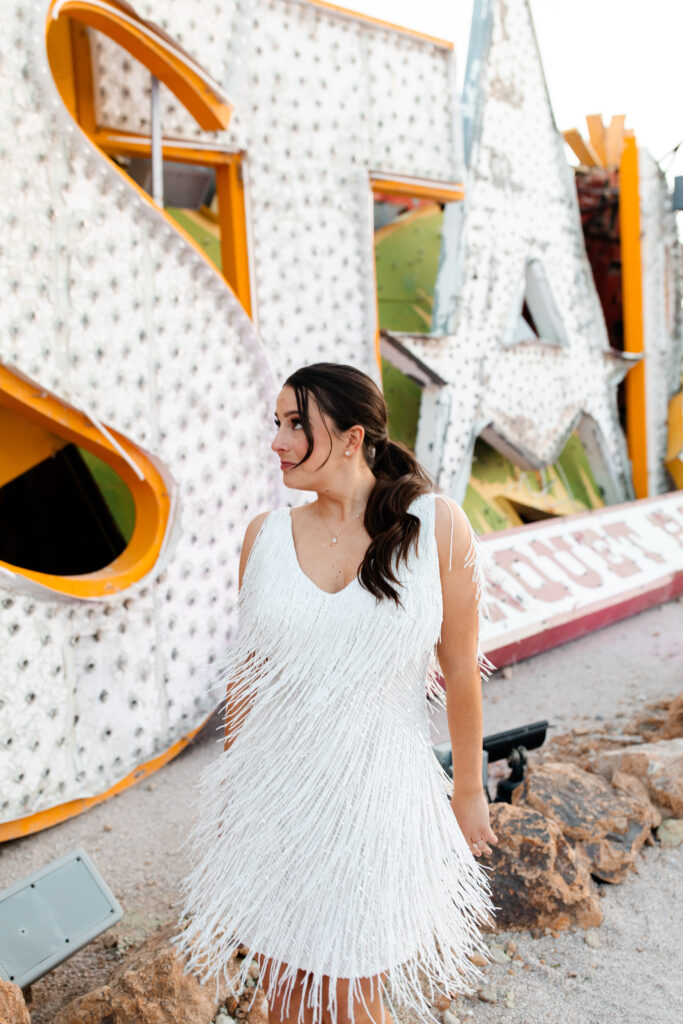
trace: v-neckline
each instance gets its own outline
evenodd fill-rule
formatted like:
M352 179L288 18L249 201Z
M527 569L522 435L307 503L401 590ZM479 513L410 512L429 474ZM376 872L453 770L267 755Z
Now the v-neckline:
M287 507L289 526L289 537L294 563L300 574L313 588L321 594L327 597L337 597L345 593L352 587L354 583L359 583L357 574L345 587L338 591L332 592L327 591L317 585L303 570L299 562L294 541L292 521L292 510L289 506Z

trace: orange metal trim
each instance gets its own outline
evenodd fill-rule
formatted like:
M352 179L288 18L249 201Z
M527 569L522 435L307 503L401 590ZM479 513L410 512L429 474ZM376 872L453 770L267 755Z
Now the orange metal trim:
M601 166L607 166L606 131L601 114L586 115L586 121L588 129L590 142L593 149L598 156Z
M92 62L89 35L86 25L75 22L70 19L57 19L57 22L52 22L49 30L50 34L50 45L52 41L52 33L62 20L68 24L71 41L71 49L73 64L73 77L76 100L76 110L74 115L85 131L90 133L96 130L96 121ZM47 52L51 53L51 46Z
M671 397L668 404L668 439L665 465L671 476L677 489L683 489L683 390Z
M613 115L606 130L606 145L607 165L617 167L623 150L625 115Z
M366 15L356 11L321 0L308 0L310 6L321 8L341 16L383 28L392 30L430 43L442 49L453 50L454 46L453 42L419 32L412 29Z
M41 385L16 371L0 365L0 404L27 417L51 432L88 450L112 466L129 488L135 502L136 518L133 534L128 545L118 558L104 568L89 574L61 576L31 570L0 561L0 567L34 581L52 590L82 599L106 597L117 593L143 577L154 567L163 543L169 518L170 500L163 477L149 456L122 434L110 429L111 434L145 475L142 481L108 439L90 421L84 414L44 389Z
M378 178L371 175L370 179L373 192L379 192L415 198L430 199L442 203L463 200L465 193L464 183L454 183L450 185L445 185L441 183L409 182L393 179Z
M81 798L51 807L31 815L0 824L0 843L32 834L65 821L100 803L145 779L156 772L183 750L203 728L212 716L213 711L199 726L184 736L159 756L137 767L108 790L91 797Z
M590 167L596 167L601 166L600 158L590 143L583 138L578 130L574 128L564 131L563 134L565 141L571 148L582 165Z
M213 149L191 148L185 145L183 140L165 139L162 143L162 152L165 159L203 166L221 166L241 162L242 153L229 152ZM119 154L130 156L149 156L151 152L151 142L149 136L131 132L124 132L114 129L100 129L91 135L91 140L101 149L108 154L114 155Z
M63 100L73 117L77 117L77 101L74 69L75 63L72 40L72 23L67 19L58 19L51 23L49 31L50 43L51 68L54 78Z
M68 442L54 433L43 428L33 421L19 416L0 402L0 437L11 439L11 443L0 444L0 488L14 480L63 448Z
M218 199L218 214L221 236L221 256L223 272L250 318L252 313L248 249L248 241L244 191L241 163L233 162L215 168Z
M638 161L638 151L635 137L632 132L625 135L619 171L619 217L621 244L623 320L624 326L624 352L643 353L644 347L640 208ZM640 360L629 371L625 381L627 441L632 467L634 491L637 498L648 497L647 434L645 373L645 360Z
M66 0L60 6L59 17L67 16L105 34L129 52L172 91L195 118L202 128L209 130L226 129L233 109L217 98L205 82L180 55L170 51L165 45L161 34L156 40L148 27L144 29L141 21L139 27L118 14L113 10L103 10L84 0ZM52 1L48 15L47 30L49 35L52 8L56 0ZM120 15L132 16L122 9Z

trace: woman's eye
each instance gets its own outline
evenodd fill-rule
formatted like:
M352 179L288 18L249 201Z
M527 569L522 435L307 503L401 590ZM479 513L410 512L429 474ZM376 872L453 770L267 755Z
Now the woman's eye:
M292 421L292 425L295 426L301 426L301 422L299 419L295 418L293 418Z

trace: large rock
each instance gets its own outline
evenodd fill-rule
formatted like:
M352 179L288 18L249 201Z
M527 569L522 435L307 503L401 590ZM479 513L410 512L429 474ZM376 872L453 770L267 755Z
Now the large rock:
M577 857L595 878L612 883L624 881L644 843L651 837L652 828L660 823L661 817L651 804L646 793L639 799L615 790L605 779L569 763L551 762L539 766L529 765L524 782L513 791L512 804L526 804L556 823L572 846Z
M650 808L652 819L652 828L656 828L661 823L663 815L656 805L650 800L647 786L638 778L625 772L615 771L611 779L612 787L624 795ZM645 839L648 845L654 845L655 839L651 835Z
M30 1016L24 1000L21 988L13 983L0 979L0 1024L30 1024Z
M590 771L597 752L604 750L621 750L638 742L638 737L633 734L608 729L605 725L596 727L579 726L567 732L551 738L539 749L530 752L529 765L536 765L559 762L570 762Z
M216 991L215 979L202 986L194 975L183 973L183 964L170 940L170 936L178 929L172 921L133 953L114 970L108 984L74 1000L58 1012L53 1019L53 1024L181 1024L209 1024L219 1006L226 998L227 986L221 981L218 1001L214 998Z
M638 735L648 742L657 741L663 739L671 739L683 736L683 693L671 699L660 700L651 703L638 713L634 720L624 727L624 732Z
M667 812L666 817L683 818L683 737L627 747L621 750L605 750L593 752L590 768L610 781L615 772L624 772L641 780L647 788L651 800Z
M668 708L666 721L661 732L661 738L663 739L683 737L683 692L671 701Z
M573 925L586 928L600 924L602 915L597 889L585 865L576 856L558 824L531 807L504 803L494 803L489 807L491 827L500 839L487 860L491 867L492 900L496 906L495 925L497 930L542 928L565 929Z

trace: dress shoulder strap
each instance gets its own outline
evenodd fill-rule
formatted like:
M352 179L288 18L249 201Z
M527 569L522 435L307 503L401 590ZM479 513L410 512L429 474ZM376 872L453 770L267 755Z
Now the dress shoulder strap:
M450 546L449 547L449 572L452 567L452 554L454 530L454 518L452 505L445 495L435 493L434 495L435 499L440 498L444 501L449 511L451 520Z
M251 546L245 567L243 577L243 583L247 576L247 572L251 576L251 570L255 567L254 563L258 562L260 550L264 545L273 522L277 518L277 514L287 510L286 509L278 509L269 511L265 517Z
M484 577L490 574L494 561L489 551L485 547L473 527L462 506L458 506L463 513L468 528L469 540L468 550L465 558L464 565L473 568L477 584L478 594L486 599ZM449 557L449 570L452 570L452 558L454 531L454 523L453 504L457 504L453 499L441 494L435 493L435 498L441 498L446 504L449 510L451 522Z

